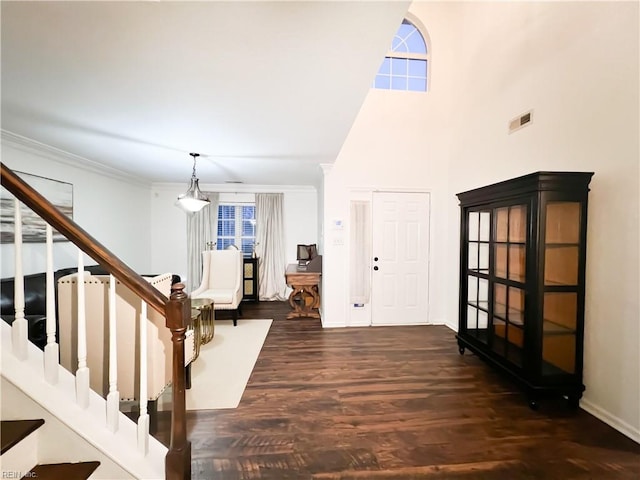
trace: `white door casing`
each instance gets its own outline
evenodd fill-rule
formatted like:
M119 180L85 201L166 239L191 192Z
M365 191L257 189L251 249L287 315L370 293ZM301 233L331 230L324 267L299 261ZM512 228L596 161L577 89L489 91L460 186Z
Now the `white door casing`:
M372 308L371 325L404 325L428 323L429 210L430 198L429 193L374 192L372 206Z

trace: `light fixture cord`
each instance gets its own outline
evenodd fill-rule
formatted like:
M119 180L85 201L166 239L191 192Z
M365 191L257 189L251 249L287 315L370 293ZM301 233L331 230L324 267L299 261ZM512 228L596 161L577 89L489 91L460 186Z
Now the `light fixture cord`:
M193 161L194 161L193 165L192 178L196 178L196 161L199 154L195 153L193 153L189 154L193 157Z

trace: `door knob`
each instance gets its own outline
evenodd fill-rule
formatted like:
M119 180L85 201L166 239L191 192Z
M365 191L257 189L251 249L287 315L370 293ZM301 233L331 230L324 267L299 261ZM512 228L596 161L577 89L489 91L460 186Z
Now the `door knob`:
M376 272L379 268L378 266L374 266L373 268Z
M378 257L374 257L374 261L378 261Z

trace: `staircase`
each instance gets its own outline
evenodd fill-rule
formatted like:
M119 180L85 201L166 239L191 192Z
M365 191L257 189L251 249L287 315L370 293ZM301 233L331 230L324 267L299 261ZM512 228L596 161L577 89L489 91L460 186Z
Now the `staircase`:
M2 471L4 476L11 476L15 474L15 478L27 478L52 479L83 480L91 478L91 474L97 469L101 462L53 463L43 464L39 463L37 458L38 432L39 428L46 422L42 419L24 420L2 421L0 428Z
M184 342L186 329L190 321L190 301L181 284L174 285L170 299L155 288L28 185L10 169L0 162L0 179L3 187L15 196L15 320L11 326L0 320L1 384L2 453L0 457L0 478L105 479L185 480L191 478L191 449L186 437ZM53 285L52 232L54 228L78 247L78 273L84 272L83 256L87 255L111 274L113 286L116 278L142 299L145 313L147 305L164 316L173 340L171 442L169 450L149 434L149 417L147 409L146 328L141 328L137 342L141 362L139 416L136 424L118 410L117 373L111 362L103 367L109 372L109 394L104 398L89 388L90 371L87 367L86 323L83 314L78 317L78 368L73 374L59 364ZM47 343L43 351L28 341L26 320L24 316L24 287L22 269L22 238L21 202L47 223ZM107 345L110 358L117 358L116 339L110 337ZM77 309L84 311L84 291L79 286ZM115 333L115 313L109 326ZM115 312L115 288L111 308Z
M44 353L32 343L28 344L28 355L26 360L18 360L12 351L11 327L4 322L0 322L0 343L2 368L0 413L1 421L42 419L36 431L37 443L28 450L29 454L18 456L26 462L10 469L3 453L0 468L2 478L13 478L10 472L26 472L39 463L96 462L95 472L88 478L108 480L133 479L148 479L159 480L165 477L164 464L167 448L152 437L148 438L148 452L141 452L137 446L137 425L123 414L119 412L118 431L112 432L106 428L106 400L96 393L90 390L89 406L85 409L76 404L76 384L74 375L59 365L58 382L52 385L44 379ZM52 478L67 479L63 476Z

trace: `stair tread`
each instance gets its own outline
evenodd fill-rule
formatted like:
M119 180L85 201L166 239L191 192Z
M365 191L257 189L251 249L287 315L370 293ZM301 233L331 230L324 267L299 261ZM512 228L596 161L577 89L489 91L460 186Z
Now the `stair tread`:
M23 479L34 478L41 480L46 480L50 479L55 480L63 479L68 480L86 480L100 464L97 460L90 462L66 463L36 465Z
M4 454L8 450L17 444L23 439L42 425L44 424L44 419L35 419L33 420L3 420L0 424L0 454Z

